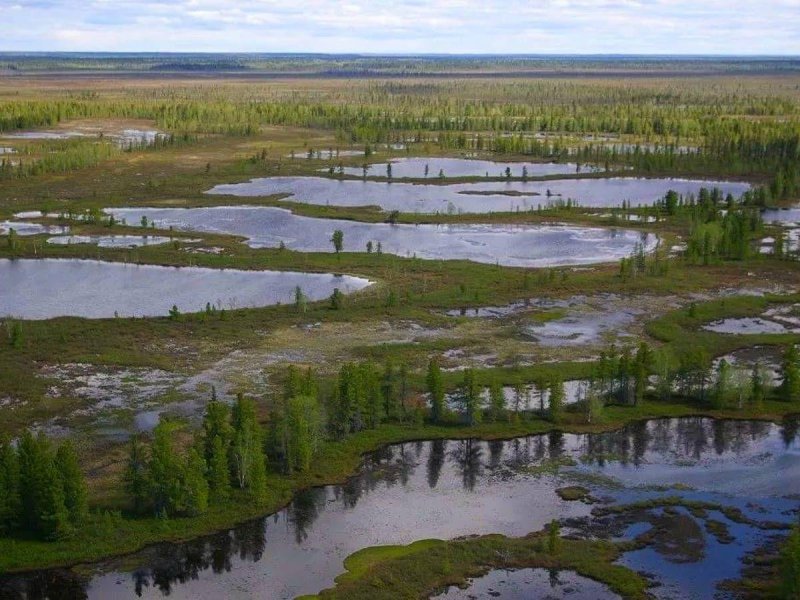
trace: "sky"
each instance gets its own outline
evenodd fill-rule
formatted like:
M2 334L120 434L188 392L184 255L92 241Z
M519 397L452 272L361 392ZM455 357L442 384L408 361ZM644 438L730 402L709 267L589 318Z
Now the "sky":
M339 2L315 0L1 0L0 5L0 51L107 51L384 53L577 54L673 54L800 55L800 0L344 0Z

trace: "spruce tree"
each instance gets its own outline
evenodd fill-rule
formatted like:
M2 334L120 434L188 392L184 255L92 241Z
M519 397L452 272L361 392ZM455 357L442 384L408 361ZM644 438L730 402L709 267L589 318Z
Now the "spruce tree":
M478 423L482 420L482 413L480 403L480 394L476 383L474 370L469 368L464 371L464 376L459 395L460 403L466 420L469 425L474 425Z
M175 433L178 425L169 421L161 421L154 430L154 436L149 464L149 478L151 496L156 515L169 516L177 511L181 505L184 470L184 465L177 454L174 444Z
M219 435L215 435L211 445L211 455L208 464L208 476L209 486L213 499L217 501L224 501L230 496L230 473L228 457L228 449L223 443L222 439Z
M78 525L83 522L88 512L87 488L84 476L79 466L76 452L72 443L68 440L59 445L55 458L55 467L60 477L63 488L64 505L69 516L70 522L74 525Z
M445 410L445 394L441 371L437 361L434 359L429 362L427 373L426 381L431 403L431 420L435 423L439 423L443 421Z
M497 380L493 380L489 390L489 399L490 401L489 414L491 421L499 421L505 416L505 398L502 386Z
M200 515L208 509L209 487L205 476L206 464L200 451L196 448L191 448L186 459L186 465L183 470L182 493L178 508L180 513L192 516Z
M780 396L782 400L789 402L796 402L800 401L800 354L794 345L790 345L784 354L782 368L783 381L780 388Z
M549 419L554 423L558 423L562 420L564 400L565 395L563 382L558 377L551 382L549 390L549 405L548 409L549 415Z
M132 500L134 511L138 513L142 512L148 505L150 501L150 483L148 478L149 470L144 445L138 435L131 438L128 462L124 477L125 490Z
M17 453L8 439L0 439L0 534L7 533L17 528L20 524L21 516L20 481L19 463Z
M52 448L45 436L41 434L36 438L27 430L20 439L18 452L20 471L20 496L22 504L23 525L30 531L38 534L46 539L54 539L68 531L68 514L64 504L64 491L61 479L56 469Z

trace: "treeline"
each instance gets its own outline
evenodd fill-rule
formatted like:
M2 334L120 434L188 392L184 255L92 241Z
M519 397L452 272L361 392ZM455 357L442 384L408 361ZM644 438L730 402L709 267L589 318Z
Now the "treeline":
M34 435L27 430L15 445L8 440L0 440L0 534L24 533L51 540L70 536L82 525L88 514L87 501L87 488L73 445L68 441L62 442L56 450L44 434Z
M49 150L43 150L39 156L23 159L21 155L13 160L9 159L0 160L0 179L8 179L29 177L49 173L64 173L83 168L92 167L103 161L119 155L122 151L117 145L111 143L85 140L71 140L67 143L52 145Z
M107 137L81 138L43 143L21 145L12 157L0 159L0 179L22 178L51 173L65 173L80 169L94 166L105 160L116 157L125 152L156 150L192 143L198 139L196 135L186 133L179 135L160 135L151 140L140 139L119 143Z
M800 354L796 346L791 345L785 350L779 370L780 385L776 384L766 367L758 362L749 370L737 367L722 359L713 363L701 347L680 354L676 359L663 352L651 350L646 344L641 344L635 353L628 349L619 352L613 349L606 353L602 353L588 385L586 400L598 399L604 403L635 405L648 393L664 400L676 396L706 404L718 409L743 408L750 406L759 409L768 397L791 403L800 403Z
M777 82L770 86L746 85L739 81L709 86L685 79L632 87L615 80L581 81L544 81L359 82L325 88L299 86L291 90L256 84L131 89L126 100L95 93L48 100L17 100L0 103L0 131L47 126L72 118L142 118L155 120L161 127L174 132L201 132L249 135L265 125L285 125L336 130L341 141L369 143L403 141L414 134L421 139L436 131L438 143L447 148L481 148L498 151L552 156L570 152L564 144L531 138L535 134L574 136L599 133L634 136L650 144L625 148L618 144L578 143L578 157L587 161L624 160L649 169L683 166L709 161L739 169L767 168L778 158L786 165L787 156L777 157L775 152L800 134L800 114L795 91ZM768 157L771 164L762 163L758 154Z
M125 486L136 512L153 514L165 518L175 516L194 516L206 511L210 502L227 500L233 488L245 491L255 502L263 501L266 491L266 462L264 433L257 417L255 403L239 395L232 408L214 398L209 402L203 421L202 431L194 435L186 450L181 447L178 424L167 420L160 422L154 430L152 444L148 447L137 437L132 440L125 478Z

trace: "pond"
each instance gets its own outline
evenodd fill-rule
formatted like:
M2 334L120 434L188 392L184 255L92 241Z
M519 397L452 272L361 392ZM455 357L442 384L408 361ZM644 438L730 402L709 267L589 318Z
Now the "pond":
M90 244L110 248L122 248L141 247L164 244L171 241L170 237L160 236L143 236L121 235L72 235L70 236L59 236L48 238L46 243L57 245Z
M333 584L334 577L343 571L343 558L361 548L386 544L406 544L419 539L451 539L462 535L497 533L515 536L538 530L555 518L574 535L631 540L655 527L664 532L640 550L623 555L623 561L648 574L661 586L652 589L657 596L673 598L711 598L718 582L739 575L742 557L794 522L800 488L800 450L797 421L789 420L780 425L766 422L720 421L696 417L638 422L613 432L590 434L552 433L504 441L442 440L396 444L367 455L356 475L344 484L315 488L299 493L285 510L220 533L180 544L160 544L124 558L77 571L61 570L0 578L0 589L75 590L92 598L216 598L236 596L284 599L316 592ZM563 486L584 485L597 503L563 500L555 491ZM707 522L713 519L734 538L720 544ZM707 507L690 513L680 507L680 501Z
M747 183L674 179L614 178L566 179L531 182L518 181L467 183L445 185L334 179L322 177L286 177L255 178L248 182L217 185L206 193L214 195L228 195L246 197L285 195L287 200L308 204L342 206L377 206L387 211L397 210L402 212L444 214L510 212L533 210L570 199L586 207L619 207L623 201L630 201L634 205L650 205L671 190L684 195L697 194L701 188L718 188L737 197L750 188Z
M327 298L336 287L346 294L371 285L366 279L340 275L269 271L227 270L192 267L168 267L107 262L88 260L30 259L16 260L0 259L0 315L26 319L46 319L61 316L96 318L139 316L165 316L174 304L183 312L197 312L205 309L207 303L220 309L255 307L294 302L295 286L300 286L309 301Z
M573 571L537 568L514 570L493 570L483 576L472 579L466 588L450 586L446 592L432 597L431 600L457 600L491 598L502 600L553 600L557 598L566 598L570 600L593 600L621 598L603 584L579 575Z
M279 247L282 242L289 249L308 252L333 252L331 237L335 230L342 230L344 252L365 252L369 241L374 249L394 255L432 260L460 259L509 266L536 267L587 264L616 261L631 254L638 243L644 244L646 251L654 249L658 238L654 235L625 230L548 225L397 225L305 217L280 208L242 206L181 209L107 209L115 218L136 224L144 216L157 227L186 231L233 234L247 237L250 247Z
M492 177L506 177L506 169L509 169L511 177L523 177L523 168L527 169L527 176L536 177L555 175L569 175L578 172L592 172L598 169L589 165L583 165L579 168L576 163L546 163L502 162L487 160L439 157L412 157L393 159L387 163L376 163L368 164L367 177L387 177L387 165L391 164L391 178L423 178ZM343 171L345 175L363 176L363 166L356 167L344 167Z
M782 224L800 226L800 207L793 207L795 208L779 209L770 209L763 211L762 215L764 223Z
M65 226L53 226L30 222L14 221L2 221L0 224L0 235L7 235L12 228L16 234L20 236L26 236L42 234L64 234L68 232L69 228Z
M102 129L94 129L83 131L62 131L42 130L0 134L0 138L27 140L65 140L77 138L95 138L99 139L106 138L113 141L122 148L127 148L131 146L148 146L153 144L157 139L167 137L164 133L155 130L135 129L130 128L112 131L102 131Z

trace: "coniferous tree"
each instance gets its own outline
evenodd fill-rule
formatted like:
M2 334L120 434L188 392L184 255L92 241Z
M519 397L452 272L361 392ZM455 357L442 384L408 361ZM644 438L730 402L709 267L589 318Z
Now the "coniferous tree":
M480 393L475 378L475 374L473 369L469 368L464 371L464 375L461 387L459 391L459 401L466 420L469 425L474 425L478 423L482 420L482 413L480 403Z
M556 378L551 382L549 390L549 419L554 423L558 423L562 420L565 394L563 383L560 378Z
M21 515L20 480L19 463L17 453L8 439L0 439L0 534L15 530L20 524Z
M125 490L133 501L134 511L138 513L143 511L150 501L150 483L148 479L149 471L144 445L138 436L133 436L131 439L128 462L124 477Z
M491 421L499 421L505 416L505 398L502 386L500 384L497 380L493 380L489 390L489 399L490 401L489 414Z
M230 493L229 445L225 445L220 435L215 435L212 441L210 459L208 463L208 479L210 495L215 501L223 501L229 497Z
M48 440L41 434L36 438L27 430L21 437L18 450L20 473L20 496L22 504L23 525L30 531L37 533L46 539L54 539L68 531L68 515L64 502L64 491L61 479L56 469L53 451Z
M431 402L431 420L435 423L439 423L443 420L445 411L445 394L441 371L437 361L434 359L429 362L426 378L426 382Z
M178 509L180 513L192 516L200 515L208 509L209 487L206 477L206 464L201 452L198 448L193 447L189 451L184 472L182 487L181 503Z
M785 352L783 359L782 370L783 380L779 390L781 399L788 402L796 402L800 401L800 354L794 345L790 345Z
M716 376L716 380L711 397L712 403L715 408L720 409L725 407L731 394L732 384L732 377L731 368L728 362L724 358L718 364Z
M231 449L234 477L238 487L248 490L253 497L259 500L263 498L266 491L266 468L263 447L263 435L261 427L257 421L255 405L252 400L245 399L240 393L232 411L233 437Z
M150 491L153 507L156 515L167 517L177 512L182 503L182 482L185 470L174 444L177 425L171 421L161 420L153 432L153 440L148 468L148 475L147 479L150 483Z
M74 447L68 439L60 445L55 456L55 467L60 477L63 488L64 505L72 525L78 525L83 522L88 512L88 504L87 499L88 493L86 483L82 472L79 467L78 460Z

